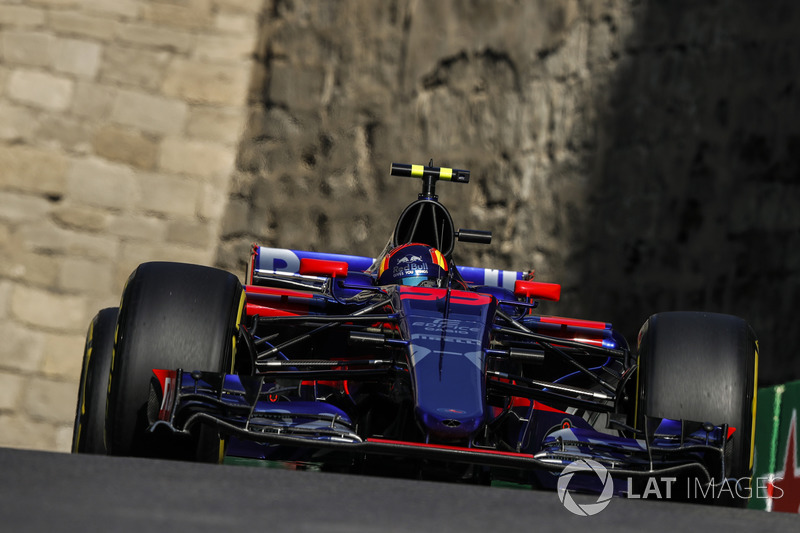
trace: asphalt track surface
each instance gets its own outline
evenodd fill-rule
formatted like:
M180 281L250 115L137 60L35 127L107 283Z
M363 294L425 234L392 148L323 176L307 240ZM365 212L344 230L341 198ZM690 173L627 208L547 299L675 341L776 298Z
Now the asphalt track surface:
M718 508L670 502L614 499L604 511L590 518L573 515L561 505L555 493L486 487L226 465L205 465L170 461L62 454L0 448L0 531L27 532L113 531L118 532L167 531L277 531L318 532L408 531L509 532L588 530L594 532L652 531L657 532L696 531L800 531L800 516L748 510Z

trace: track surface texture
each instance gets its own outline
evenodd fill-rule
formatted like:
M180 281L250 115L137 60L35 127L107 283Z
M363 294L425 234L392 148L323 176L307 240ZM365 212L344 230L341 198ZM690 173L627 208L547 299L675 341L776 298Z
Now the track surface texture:
M128 532L155 531L250 531L255 530L315 532L412 531L460 532L569 530L574 527L616 532L709 530L716 531L797 531L800 526L799 516L655 501L613 500L605 510L591 518L572 515L559 502L556 493L319 473L223 465L208 465L143 459L63 454L0 448L0 522L4 531L105 531Z

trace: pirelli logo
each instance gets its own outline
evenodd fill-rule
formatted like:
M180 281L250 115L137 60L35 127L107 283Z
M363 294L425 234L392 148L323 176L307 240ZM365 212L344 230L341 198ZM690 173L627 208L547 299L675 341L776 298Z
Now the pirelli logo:
M437 180L444 180L461 183L468 183L470 174L469 170L456 169L445 167L435 167L420 165L393 163L391 169L391 175L396 176L418 178L430 177Z

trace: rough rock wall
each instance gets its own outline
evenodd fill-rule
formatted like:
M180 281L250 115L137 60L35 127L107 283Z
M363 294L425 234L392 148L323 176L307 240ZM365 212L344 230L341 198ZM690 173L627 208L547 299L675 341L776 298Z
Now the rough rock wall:
M795 28L800 24L800 6L795 2L756 3L744 1L650 3L634 9L635 29L626 42L609 92L594 96L601 111L597 157L589 177L587 222L575 232L582 283L598 292L583 308L590 313L599 313L608 302L615 302L625 328L635 327L630 321L655 310L698 309L736 314L748 319L761 339L762 353L760 375L764 384L800 378L800 328L796 327L795 305L800 297L800 217L796 214L800 201L800 46Z
M260 1L239 0L1 0L0 5L0 445L68 451L70 445L86 327L97 309L117 305L124 281L138 263L150 260L175 260L213 264L239 136L243 128Z
M250 240L283 247L374 254L385 244L398 214L419 189L418 184L387 176L390 162L423 163L429 161L472 170L471 185L441 184L437 191L460 227L494 230L492 246L463 245L455 251L458 262L503 268L535 268L539 279L564 284L564 300L543 310L612 321L634 340L640 324L655 310L698 309L744 315L762 338L762 382L800 377L800 360L794 348L800 339L792 307L800 294L797 208L800 192L798 85L800 7L790 0L763 6L743 0L707 2L555 1L326 2L275 0L264 15L258 54L261 93L255 95L238 159L239 171L224 222L219 262L238 270Z

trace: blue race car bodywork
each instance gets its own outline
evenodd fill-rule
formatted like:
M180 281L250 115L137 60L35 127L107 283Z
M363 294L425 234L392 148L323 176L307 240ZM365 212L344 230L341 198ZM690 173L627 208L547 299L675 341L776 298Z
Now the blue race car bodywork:
M532 281L527 273L456 266L450 257L455 240L487 241L487 233L467 230L453 231L449 216L430 188L404 211L389 247L408 242L423 242L442 248L452 272L445 287L377 286L374 258L254 246L248 274L246 316L239 335L239 372L224 374L175 369L156 370L148 413L151 433L190 434L205 426L220 434L226 456L320 465L325 469L480 482L501 480L554 489L560 472L573 462L588 458L604 466L615 479L614 494L629 493L631 480L659 474L700 478L704 484L725 479L725 449L735 431L722 421L668 419L638 412L637 364L625 339L608 323L533 314L538 299L558 300L560 286ZM597 477L581 476L571 487L599 492ZM434 167L424 167L424 172L440 172Z

